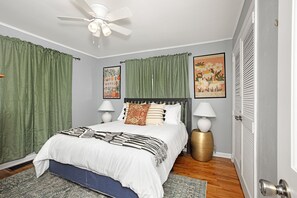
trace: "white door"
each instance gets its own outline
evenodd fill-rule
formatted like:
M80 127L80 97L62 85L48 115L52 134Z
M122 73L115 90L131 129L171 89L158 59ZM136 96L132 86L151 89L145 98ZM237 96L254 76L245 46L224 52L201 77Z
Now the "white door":
M294 198L297 197L297 17L297 4L296 0L279 0L279 15L278 38L278 96L277 135L277 175L279 182L278 184L272 184L268 182L260 182L262 187L261 192L265 195L271 196L275 194L284 195L283 197L290 197ZM289 185L287 189L285 183Z
M241 162L241 171L242 179L246 188L246 197L254 197L255 189L255 165L255 134L254 124L255 118L255 37L253 15L253 11L248 17L247 23L246 23L241 40L242 64L242 133Z
M255 188L256 169L255 168L255 129L254 125L255 119L255 49L255 30L253 6L251 6L239 35L239 38L235 45L233 52L234 78L234 84L233 88L234 98L233 112L234 116L233 125L233 139L234 143L233 148L233 157L237 173L241 182L245 197L255 197L254 194L256 193Z
M241 130L241 124L242 126L241 120L239 116L241 116L241 79L242 81L241 74L241 63L240 59L241 59L240 53L239 46L236 46L233 55L233 63L234 67L233 71L235 71L234 74L234 81L233 90L234 94L233 115L234 116L233 125L234 129L233 130L233 144L234 142L233 149L233 157L236 168L239 173L241 169Z
M292 198L297 197L297 17L297 4L296 0L279 0L279 16L278 49L278 130L278 179L283 179L288 183Z

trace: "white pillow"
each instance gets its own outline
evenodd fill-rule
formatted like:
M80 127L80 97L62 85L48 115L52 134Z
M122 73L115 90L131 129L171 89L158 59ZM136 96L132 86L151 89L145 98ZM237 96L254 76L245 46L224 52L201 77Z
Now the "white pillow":
M125 115L124 112L125 114L125 110L124 110L127 106L125 102L123 105L123 106L122 110L118 118L116 119L120 121L124 119Z
M171 105L165 105L165 111L166 109L165 118L165 123L170 124L178 125L180 123L181 119L181 106L178 102L177 104Z

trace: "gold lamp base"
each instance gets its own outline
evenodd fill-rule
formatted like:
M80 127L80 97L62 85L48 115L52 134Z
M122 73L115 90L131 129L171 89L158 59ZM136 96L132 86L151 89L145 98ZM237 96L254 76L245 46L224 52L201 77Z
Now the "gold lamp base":
M192 153L192 157L197 160L202 161L208 161L212 159L214 143L213 140L213 136L211 132L212 131L205 132L201 132L197 129L196 129L192 131L191 139Z

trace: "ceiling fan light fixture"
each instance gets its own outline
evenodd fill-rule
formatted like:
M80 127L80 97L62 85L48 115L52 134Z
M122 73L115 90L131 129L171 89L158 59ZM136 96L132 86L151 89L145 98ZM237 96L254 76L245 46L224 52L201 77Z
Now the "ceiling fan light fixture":
M98 37L99 39L101 32L100 28L98 28L98 29L94 34L93 32L93 36Z
M107 37L108 36L112 34L110 33L112 33L110 28L105 24L103 23L101 26L103 35Z
M99 27L96 21L92 21L94 22L89 23L88 28L90 32L95 33L98 31Z
M106 37L110 36L112 32L116 32L123 35L128 36L131 34L131 30L130 30L119 25L113 23L113 22L132 17L132 13L128 7L124 7L111 11L105 6L99 3L94 3L88 4L90 3L86 2L90 0L74 0L79 9L83 11L90 16L85 18L81 17L75 17L61 16L57 18L63 21L80 21L85 22L83 21L89 22L87 26L89 31L92 33L93 40L93 44L95 37L100 38L101 34L102 34Z

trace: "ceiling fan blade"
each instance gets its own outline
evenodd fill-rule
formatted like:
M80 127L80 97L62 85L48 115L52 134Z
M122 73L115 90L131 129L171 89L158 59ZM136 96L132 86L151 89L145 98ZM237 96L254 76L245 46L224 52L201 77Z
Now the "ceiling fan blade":
M132 17L132 13L128 7L125 7L118 9L111 12L107 14L106 19L107 20L110 22L111 22L123 19Z
M81 7L84 11L93 17L96 17L96 14L95 13L87 3L85 0L75 0L76 4Z
M77 17L72 17L62 16L58 16L57 18L64 21L88 21L89 22L93 20L90 19L83 18Z
M131 30L115 24L113 23L109 23L108 25L110 29L121 34L126 35L124 36L129 36L132 32Z

